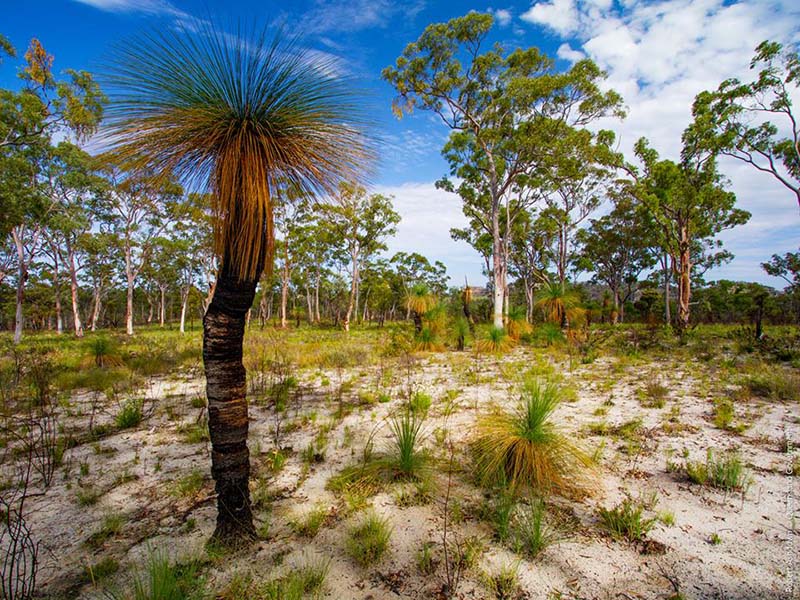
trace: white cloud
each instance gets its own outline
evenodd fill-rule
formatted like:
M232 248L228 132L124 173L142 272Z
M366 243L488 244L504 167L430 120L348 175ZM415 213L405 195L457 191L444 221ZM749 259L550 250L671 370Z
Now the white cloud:
M508 9L492 9L491 7L486 11L494 16L496 23L502 27L508 26L512 20L512 12Z
M372 28L385 28L393 17L413 18L424 6L424 0L418 0L409 4L396 3L390 0L317 0L314 8L303 17L301 24L301 30L308 33L335 32L354 32Z
M557 56L562 59L571 62L575 62L584 58L585 58L585 54L578 50L572 48L569 43L564 43L557 49Z
M466 275L472 285L482 285L486 279L480 275L482 260L475 250L465 243L452 240L449 233L451 227L466 227L467 221L461 210L462 202L458 196L435 188L434 183L406 183L395 186L377 186L374 192L394 196L394 208L402 217L395 236L388 241L390 255L398 251L417 252L425 256L431 261L440 260L447 266L448 274L453 285L462 285Z
M574 0L553 0L550 2L538 2L533 4L530 9L521 15L521 19L530 23L542 25L547 27L562 35L567 35L575 31L579 23L579 15Z
M563 42L558 52L559 57L569 60L573 53L583 51L608 73L606 85L621 93L630 111L626 120L605 122L602 126L618 132L622 150L631 158L633 145L639 137L646 136L663 157L676 159L680 154L682 132L691 120L691 103L698 92L715 88L728 77L752 77L749 65L756 45L766 39L791 43L800 39L800 4L762 0L742 0L732 3L725 0L666 0L652 4L636 1L613 3L609 0L553 0L533 4L522 19L559 34ZM734 160L721 160L719 169L729 177L740 206L753 214L751 222L719 236L736 256L733 263L709 273L708 278L732 277L760 280L777 286L779 282L765 275L759 265L772 254L795 250L800 236L800 218L794 198L770 177Z
M184 15L184 13L165 0L73 0L76 2L82 3L107 12L137 12L149 14L161 14Z

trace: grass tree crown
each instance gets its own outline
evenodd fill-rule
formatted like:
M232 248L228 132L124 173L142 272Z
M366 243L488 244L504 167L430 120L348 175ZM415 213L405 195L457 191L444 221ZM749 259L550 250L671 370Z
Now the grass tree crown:
M310 193L333 193L341 180L358 179L373 155L365 134L365 122L351 87L331 63L320 60L281 32L239 28L234 36L215 25L199 22L182 28L146 33L115 49L105 82L112 97L104 138L112 154L119 160L160 172L175 172L178 176L212 192L216 252L226 266L241 279L256 279L263 266L272 263L272 199L281 180Z

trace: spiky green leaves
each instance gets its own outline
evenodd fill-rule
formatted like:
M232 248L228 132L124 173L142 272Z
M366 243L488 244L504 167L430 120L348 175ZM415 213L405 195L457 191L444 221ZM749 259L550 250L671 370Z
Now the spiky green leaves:
M197 22L193 27L148 34L128 42L116 51L107 80L112 99L105 139L116 159L161 172L171 172L211 190L215 221L215 249L231 271L244 279L254 279L270 261L272 244L272 198L286 182L308 193L333 193L341 181L358 178L372 154L363 135L359 108L347 84L325 63L279 34L270 40L266 31L240 31L233 36L212 25Z

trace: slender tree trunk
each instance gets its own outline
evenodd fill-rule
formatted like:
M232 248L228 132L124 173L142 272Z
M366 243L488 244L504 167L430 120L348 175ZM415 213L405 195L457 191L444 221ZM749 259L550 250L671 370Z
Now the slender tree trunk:
M494 206L492 212L492 225L493 247L492 251L493 299L493 324L495 328L503 328L503 304L505 292L503 283L504 283L502 247L502 242L500 233L499 212L497 203L493 201Z
M165 286L160 286L160 306L159 315L160 327L164 328L165 322Z
M60 272L58 264L58 257L57 250L53 247L53 259L54 263L53 274L53 283L54 299L56 322L56 330L58 335L63 334L63 317L61 299L61 291L59 279L60 279Z
M321 322L320 307L320 293L321 275L320 270L317 264L315 286L315 315L314 315L316 324Z
M310 288L306 284L305 289L306 293L307 311L307 316L309 324L314 324L313 302Z
M680 331L685 332L689 325L690 315L691 279L691 265L690 242L688 235L688 228L685 226L681 228L681 238L679 262L679 299L678 322Z
M246 315L254 299L258 278L242 282L223 266L220 272L213 298L204 317L203 355L207 385L209 427L212 449L212 474L216 486L218 513L214 538L226 543L231 543L255 537L248 484L250 471L249 454L247 445L248 427L248 409L246 397L246 374L242 359Z
M129 247L125 252L126 266L126 278L127 284L126 307L126 331L127 335L131 336L134 334L133 321L133 298L135 278L131 262L132 259Z
M665 312L665 324L669 326L671 322L670 293L671 275L668 255L665 253L662 258L662 262L664 278L664 290Z
M342 324L345 331L349 331L349 326L355 303L357 291L357 283L359 274L358 265L358 257L356 253L352 253L352 270L351 292L345 317Z
M80 314L79 298L78 297L79 288L77 278L77 270L75 264L75 259L74 252L68 241L67 243L68 259L70 274L70 280L71 298L74 330L76 337L83 337L84 334L82 320Z
M20 238L14 230L13 235L18 257L18 274L16 294L15 325L14 344L18 344L21 342L24 322L23 309L25 286L28 275L24 254L24 247Z
M180 327L180 333L185 333L185 318L188 302L190 288L186 288L186 290L181 290L181 304Z
M286 328L288 323L287 312L289 281L289 273L288 266L285 262L282 270L281 293L280 320L281 328Z
M620 305L619 292L617 288L612 289L614 307L613 310L611 322L615 326L621 319Z
M101 303L102 291L101 286L99 283L94 286L93 295L93 305L90 328L92 332L96 331L101 309Z

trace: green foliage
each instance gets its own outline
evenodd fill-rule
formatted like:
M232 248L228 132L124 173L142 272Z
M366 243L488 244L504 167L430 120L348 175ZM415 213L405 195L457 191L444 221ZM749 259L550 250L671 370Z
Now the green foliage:
M314 561L294 569L284 576L269 582L259 589L251 597L261 600L302 600L319 597L324 589L324 584L327 577L331 561Z
M115 419L116 426L120 429L126 429L135 427L139 425L143 418L143 400L131 398L126 401L117 415Z
M655 524L656 518L644 518L645 506L642 502L627 498L622 503L611 509L601 508L599 514L604 527L615 537L624 538L632 542L642 541Z
M409 406L411 412L421 415L426 415L432 403L432 399L429 394L421 391L416 391L413 395L410 401Z
M416 478L426 463L426 454L419 448L423 435L424 415L408 410L393 418L390 422L390 427L392 438L392 465L398 477L406 478Z
M532 559L537 557L548 547L561 539L562 535L559 530L548 523L546 519L547 512L545 502L541 499L534 499L528 503L519 505L516 511L514 523L514 534L513 547L515 552L522 553Z
M330 514L328 508L322 505L318 505L299 518L290 521L290 526L295 533L304 537L310 538L314 538L329 518Z
M191 472L175 481L170 488L171 495L180 498L186 498L195 496L202 488L205 482L205 475L198 469L193 469Z
M93 532L85 542L88 547L95 550L101 547L110 539L116 536L120 533L125 522L125 516L118 514L112 514L105 517L101 526L97 531Z
M669 393L669 389L658 381L649 381L640 391L640 401L643 406L650 408L663 408Z
M503 565L494 572L485 574L483 578L485 585L492 596L497 600L514 600L520 597L521 589L519 577L519 562Z
M109 596L115 600L204 600L207 596L205 581L199 570L199 564L195 561L190 561L184 564L178 563L172 563L166 552L150 550L143 571L137 570L133 577L132 589L124 594L109 591Z
M734 452L724 452L719 455L715 455L714 451L708 448L706 462L698 461L686 461L684 468L687 477L694 483L701 485L707 484L726 491L745 490L749 485L750 478L738 453Z
M508 412L496 408L478 419L473 450L478 476L485 484L505 480L512 490L528 488L540 495L555 492L570 495L587 494L592 459L552 424L550 417L561 399L558 387L550 383L542 383L538 380L527 380L522 386L520 398L514 411Z
M492 326L487 333L487 337L477 341L475 345L476 350L481 352L498 354L510 350L515 344L514 340L509 337L504 328Z
M786 372L782 369L772 369L767 373L755 373L747 375L743 381L743 385L754 395L773 400L788 402L792 402L800 400L800 376Z
M351 528L346 543L346 548L349 555L362 567L368 567L379 561L388 549L392 530L388 520L380 517L373 513L369 513L359 524Z

